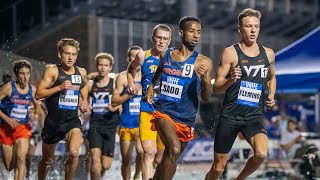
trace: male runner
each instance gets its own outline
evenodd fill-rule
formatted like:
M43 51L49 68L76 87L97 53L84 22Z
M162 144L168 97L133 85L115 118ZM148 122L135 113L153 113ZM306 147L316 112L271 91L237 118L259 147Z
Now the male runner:
M1 104L0 109L0 141L2 144L2 152L4 164L6 169L10 172L14 167L15 169L14 175L15 179L22 180L25 178L26 168L26 158L29 147L29 140L32 134L31 131L31 127L28 123L29 118L28 109L33 102L34 106L35 117L36 119L40 109L39 104L35 98L36 88L30 84L30 73L32 69L31 63L26 60L19 60L14 62L14 66L13 70L16 77L16 81L12 81L7 83L1 88L0 93L0 100Z
M248 8L242 11L238 17L238 30L241 36L241 41L237 44L231 46L224 49L213 89L214 93L226 91L224 101L221 117L217 127L214 146L214 162L210 170L206 176L206 180L218 179L223 172L228 159L228 155L238 133L241 132L253 149L254 154L250 157L242 170L241 170L236 179L245 179L258 168L267 156L268 140L263 123L264 108L265 102L268 107L272 107L275 103L274 96L276 89L276 81L274 65L275 57L273 50L257 44L257 40L260 29L260 19L261 15L259 11ZM268 97L265 99L265 90L268 89Z
M121 122L119 130L120 142L120 149L122 158L121 173L124 180L130 180L131 176L131 168L132 150L135 144L136 146L136 151L135 170L134 179L140 179L141 165L142 167L143 150L141 144L139 133L139 124L140 104L142 91L141 90L141 72L137 73L135 79L135 83L140 90L135 96L130 96L127 92L127 84L128 86L127 77L127 71L122 71L118 76L116 80L116 87L113 92L112 101L112 105L117 106L122 104ZM138 46L134 46L129 48L127 54L127 59L129 63L133 60L138 52L142 50L142 48Z
M210 83L211 82L212 60L194 50L200 39L201 31L201 26L200 19L195 17L182 17L179 22L179 35L181 38L181 44L179 48L171 48L161 54L159 66L147 92L147 99L149 104L154 104L154 87L160 80L160 98L155 104L155 109L152 120L153 124L152 129L157 130L166 147L164 153L161 163L157 168L153 180L167 180L172 179L176 171L177 164L176 163L181 154L190 140L194 139L194 130L199 101L197 96L200 96L204 101L208 101L211 90Z
M44 72L37 89L36 96L37 99L45 98L48 111L48 114L45 120L44 127L42 131L42 151L43 155L39 163L38 170L38 179L44 180L52 162L57 144L61 140L65 140L68 147L69 156L65 168L65 179L71 180L74 173L78 165L79 149L82 141L81 124L78 113L79 98L81 94L82 100L80 109L83 114L87 111L87 98L88 92L86 84L86 78L87 74L85 69L75 66L75 64L80 49L78 41L68 38L62 38L57 44L58 55L61 64L57 64L47 65Z
M112 55L108 53L98 53L95 58L96 66L98 74L93 80L88 81L88 87L90 98L91 103L90 104L92 109L89 129L88 136L90 152L91 162L91 180L100 180L100 178L104 176L104 174L111 166L112 161L114 153L115 139L116 131L119 124L119 120L118 107L111 106L111 97L114 87L114 81L108 75L112 69L114 63L114 59Z
M141 80L142 88L142 97L145 96L147 88L151 82L151 80L158 66L159 62L159 57L161 53L167 49L170 43L171 39L171 29L167 25L159 24L154 27L152 37L151 37L153 45L151 49L144 51L140 51L135 58L129 65L127 74L128 86L128 93L134 95L137 93L135 87L134 79L137 73L141 70L142 76ZM145 99L142 98L140 105L140 123L139 128L142 145L144 151L144 155L142 167L142 174L143 180L147 180L153 177L153 163L159 164L161 160L164 148L164 146L159 137L156 131L150 131L152 115L154 109L153 105L147 103Z

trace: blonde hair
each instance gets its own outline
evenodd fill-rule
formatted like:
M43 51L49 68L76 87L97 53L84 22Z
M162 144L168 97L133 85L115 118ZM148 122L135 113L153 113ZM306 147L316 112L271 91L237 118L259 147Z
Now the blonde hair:
M256 18L261 19L261 13L257 10L255 10L251 8L247 8L243 10L238 16L238 24L241 25L242 23L242 19L245 17L258 17Z
M61 53L63 49L63 47L67 46L67 45L75 47L78 53L80 50L80 43L78 41L71 38L62 38L64 39L60 39L57 44L57 50Z
M111 67L114 63L114 58L111 54L103 52L99 53L95 56L95 61L97 66L101 58L107 58L105 59L109 60Z
M165 24L159 24L155 26L153 30L153 34L151 35L154 35L157 30L161 30L165 31L170 32L170 36L172 33L172 32L169 26Z

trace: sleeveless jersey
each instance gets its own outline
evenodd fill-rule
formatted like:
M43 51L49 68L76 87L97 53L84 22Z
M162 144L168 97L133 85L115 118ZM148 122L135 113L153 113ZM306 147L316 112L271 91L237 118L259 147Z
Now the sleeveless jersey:
M75 73L70 75L64 72L61 65L57 65L58 71L58 75L57 79L51 87L54 87L64 83L65 79L71 81L72 85L70 89L63 90L56 93L46 99L46 105L48 110L48 114L45 121L46 126L55 127L59 126L61 124L67 123L70 121L79 121L78 114L78 106L79 102L80 90L84 85L83 79L77 66L74 66Z
M269 66L269 61L265 51L263 47L259 45L259 55L255 57L250 57L244 54L240 48L239 44L234 45L236 50L238 58L238 65L240 66L242 74L241 79L238 80L227 89L225 95L222 112L221 116L224 117L237 120L244 120L253 117L263 117L264 111L264 105L265 99L264 95L267 83L268 72Z
M140 104L142 96L141 94L132 97L121 105L123 110L121 116L121 126L125 128L138 128L139 126L139 120L140 108ZM121 95L125 94L127 92L127 88L126 86L121 94ZM141 82L134 82L140 84L141 86Z
M12 92L10 97L5 97L1 102L1 110L9 117L18 119L20 124L24 124L28 122L29 118L28 109L30 104L32 100L32 87L30 83L28 83L28 92L25 94L20 94L15 84L15 81L11 81ZM6 123L6 121L2 120L2 121Z
M100 126L107 127L114 127L118 125L119 124L118 120L119 119L115 117L115 112L113 112L109 111L107 107L108 107L109 103L111 103L111 96L113 91L113 87L114 81L111 77L109 80L109 84L104 87L98 87L97 84L97 80L96 77L93 81L92 89L89 95L91 99L91 104L92 110L90 123L90 127L95 127L97 126L102 127Z
M145 59L144 62L141 67L141 72L142 76L141 80L142 90L142 96L144 97L146 94L147 89L150 84L158 66L160 61L159 58L157 58L153 57L151 53L151 49L150 49L146 51ZM154 110L154 109L153 105L149 104L144 100L142 98L140 106L140 110L144 112L151 112L151 114ZM158 98L155 98L155 102L157 99Z
M165 53L163 61L164 65L163 66L161 79L160 83L160 95L159 99L155 104L156 110L168 115L175 121L184 124L194 127L195 123L196 116L198 108L198 95L200 91L200 80L198 76L194 70L194 64L198 56L198 52L194 51L192 55L189 58L182 62L176 62L171 59L170 52L174 49L168 49Z

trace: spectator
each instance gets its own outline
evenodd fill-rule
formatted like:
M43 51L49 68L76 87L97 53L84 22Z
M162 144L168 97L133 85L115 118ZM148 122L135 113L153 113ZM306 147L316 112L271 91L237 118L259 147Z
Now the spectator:
M285 155L286 159L293 159L295 154L296 150L301 147L301 142L305 141L303 140L305 139L301 136L301 132L296 129L297 127L297 123L294 119L290 118L288 121L286 130L281 132L281 135L280 146L283 151Z

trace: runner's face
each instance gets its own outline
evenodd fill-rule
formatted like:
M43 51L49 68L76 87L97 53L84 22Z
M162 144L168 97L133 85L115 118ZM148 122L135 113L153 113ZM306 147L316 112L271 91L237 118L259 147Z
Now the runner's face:
M18 70L17 78L17 82L20 86L21 87L23 88L26 87L29 82L30 78L30 69L26 67L23 67Z
M136 56L136 54L141 50L136 49L138 50L132 50L128 53L131 55L127 57L127 61L130 62L134 60Z
M75 63L77 59L78 53L76 47L68 45L62 48L62 52L58 54L59 58L61 59L61 63L67 67L69 67L69 68L73 66L74 66Z
M187 44L188 46L195 47L198 43L200 39L201 33L201 26L198 22L194 21L189 21L185 23L185 28L184 30L180 30L180 36L182 36L183 42Z
M160 53L166 50L167 50L171 40L171 33L168 31L166 31L159 29L155 31L152 37L153 46L156 51Z
M260 28L260 19L256 17L252 16L249 16L242 18L242 24L238 26L238 30L240 33L243 40L249 42L256 42L259 34Z
M100 76L105 77L103 76L107 76L112 69L110 61L106 58L99 58L99 60L97 64L97 68L99 75Z

